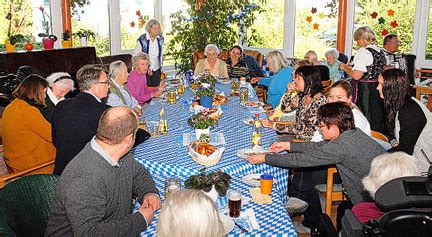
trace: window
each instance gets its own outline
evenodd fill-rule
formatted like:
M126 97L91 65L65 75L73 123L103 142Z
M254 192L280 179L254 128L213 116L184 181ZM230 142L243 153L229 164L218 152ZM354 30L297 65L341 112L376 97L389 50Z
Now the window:
M318 0L314 1L296 1L296 8L295 32L294 53L294 58L303 58L306 52L313 49L317 54L319 60L325 60L324 52L330 47L336 48L336 41L338 18L338 0L329 1L331 0Z
M258 5L262 7L264 11L261 13L256 13L256 19L252 27L250 27L249 32L254 29L256 38L255 40L250 40L251 33L248 33L249 43L248 41L250 47L265 48L275 48L282 49L283 47L284 16L285 1L281 0L268 0L264 2L258 1Z
M430 4L429 11L429 15L428 26L426 42L425 53L425 59L428 60L432 60L432 19L430 16L430 15L432 12L432 1Z
M89 5L86 5L82 7L78 7L76 12L72 16L72 31L74 35L73 42L74 46L80 46L80 39L75 33L81 30L87 30L94 33L96 37L87 36L87 44L90 46L94 46L96 50L97 56L102 56L110 54L110 38L109 19L108 4L107 0L92 0Z
M355 26L369 26L374 30L377 40L377 45L382 48L383 44L383 40L384 36L390 33L393 34L397 34L400 41L399 52L404 53L410 53L413 49L414 27L416 5L416 1L402 0L357 0L355 8ZM357 49L358 47L354 42L353 48Z
M146 22L150 19L154 18L154 0L120 0L120 11L121 21L120 25L121 29L121 50L133 50L135 47L139 36L145 32L144 27Z

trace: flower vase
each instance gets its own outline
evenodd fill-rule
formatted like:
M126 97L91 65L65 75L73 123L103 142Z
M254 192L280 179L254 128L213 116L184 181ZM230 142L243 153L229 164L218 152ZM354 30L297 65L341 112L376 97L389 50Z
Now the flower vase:
M219 195L215 188L215 185L212 185L212 189L208 192L206 192L202 190L204 193L205 194L212 200L216 203L217 199L218 199Z
M200 99L200 103L203 107L208 108L212 108L213 97L211 96L201 96Z
M44 38L42 41L44 49L49 50L54 48L54 46L55 40L50 38Z
M10 40L6 40L5 44L6 52L11 53L15 52L16 48L15 50L15 45L12 45L10 42Z
M72 44L71 45L71 40L62 40L62 47L65 48L70 48Z
M207 129L197 129L195 130L196 136L197 141L199 138L200 140L201 135L205 134L209 136L210 136L210 128L205 128Z
M87 37L81 37L80 40L80 45L83 47L87 46Z

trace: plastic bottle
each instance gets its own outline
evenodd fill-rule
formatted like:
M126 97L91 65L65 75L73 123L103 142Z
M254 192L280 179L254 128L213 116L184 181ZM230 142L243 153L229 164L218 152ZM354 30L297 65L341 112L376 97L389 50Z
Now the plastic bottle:
M168 127L166 115L165 109L163 104L159 112L159 130L160 134L167 134L168 132Z
M261 148L261 143L262 135L261 130L262 124L259 118L259 114L255 114L254 122L253 124L252 141L252 147L253 149L257 148Z

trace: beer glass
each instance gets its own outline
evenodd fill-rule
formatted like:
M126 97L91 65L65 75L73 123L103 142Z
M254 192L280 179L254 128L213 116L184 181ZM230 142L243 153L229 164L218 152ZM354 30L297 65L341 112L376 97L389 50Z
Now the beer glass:
M242 86L241 88L240 86L240 103L241 105L245 105L249 98L248 92L249 94L249 90L246 86Z
M170 194L176 191L180 190L181 186L180 185L180 179L175 177L170 177L165 180L165 199L167 199Z
M233 94L239 93L238 92L239 88L239 84L240 84L238 80L239 79L233 78L231 84L231 90Z
M231 217L235 217L235 218L240 216L241 202L241 195L240 191L236 190L230 190L228 193L228 198L229 216Z
M173 90L169 90L171 91L168 91L167 95L168 101L169 103L174 104L176 103L176 92Z
M179 95L183 95L184 93L184 91L185 87L183 83L181 83L177 88L177 92Z

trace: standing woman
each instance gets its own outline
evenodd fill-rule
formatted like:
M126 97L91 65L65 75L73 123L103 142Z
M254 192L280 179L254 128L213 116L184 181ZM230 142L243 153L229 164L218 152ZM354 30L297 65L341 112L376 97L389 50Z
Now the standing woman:
M377 89L379 91L380 97L384 99L384 105L387 112L387 126L389 134L396 139L396 144L390 151L401 151L414 156L417 160L420 172L428 171L429 165L423 151L430 159L432 156L432 115L425 105L416 99L410 96L409 91L409 80L404 71L400 69L389 69L382 72L378 80L379 83Z
M340 65L340 69L347 73L353 79L353 100L371 124L371 129L383 133L385 133L384 109L382 100L380 99L376 88L378 85L378 75L384 70L386 63L385 55L382 51L376 44L376 40L374 32L369 27L365 26L357 29L354 33L354 39L360 47L353 59L353 66L342 63Z
M12 94L15 99L6 108L3 114L2 122L4 151L5 162L11 168L13 172L21 171L38 165L48 161L54 160L56 152L54 145L52 144L51 125L42 115L41 111L46 107L45 96L48 86L48 82L43 78L36 75L30 75L22 81L18 87Z
M147 73L147 85L151 87L158 87L160 83L161 79L162 59L163 51L162 53L164 37L161 34L161 25L159 21L155 19L151 19L146 23L145 28L146 32L139 37L135 48L133 54L135 55L139 52L143 52L149 55L149 69Z
M236 45L232 47L230 51L230 55L226 62L227 66L228 74L229 78L235 78L239 79L241 77L245 77L249 78L249 71L245 61L243 59L243 51L241 47L237 45Z

